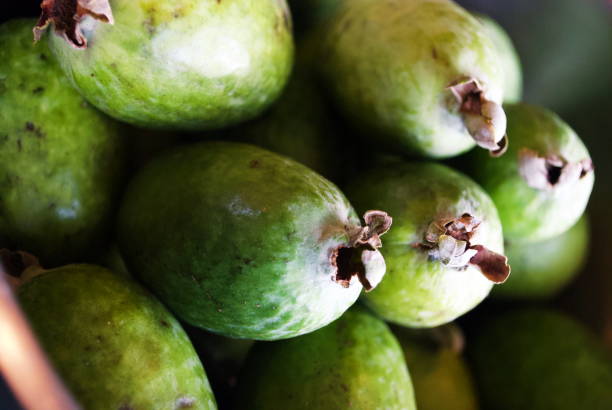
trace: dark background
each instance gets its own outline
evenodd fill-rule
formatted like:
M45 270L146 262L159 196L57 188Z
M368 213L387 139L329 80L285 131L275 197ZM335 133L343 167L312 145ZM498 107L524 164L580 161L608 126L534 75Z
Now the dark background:
M610 237L612 230L612 95L612 2L601 0L460 0L463 7L493 16L509 33L519 52L523 66L525 91L525 101L545 106L559 113L581 136L589 148L596 165L596 185L589 208L589 213L593 232L591 254L587 267L574 284L553 303L586 323L612 347L612 260L612 247ZM39 0L22 1L11 3L11 12L5 7L0 14L0 23L16 17L36 17L39 12ZM0 409L7 410L20 409L0 377ZM470 327L470 317L482 314L489 302L485 302L461 321Z

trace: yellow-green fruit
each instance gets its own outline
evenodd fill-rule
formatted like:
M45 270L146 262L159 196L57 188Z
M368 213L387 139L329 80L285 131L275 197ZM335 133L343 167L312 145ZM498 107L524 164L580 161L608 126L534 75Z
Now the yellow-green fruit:
M92 265L69 265L44 272L24 283L18 290L19 301L44 349L78 402L86 409L191 409L214 410L216 406L205 372L187 336L180 325L164 307L147 292L134 283L105 269Z
M408 154L437 158L451 157L467 151L477 144L496 154L502 154L506 144L505 134L506 118L501 106L505 93L505 73L494 43L483 25L473 16L450 0L352 0L341 3L338 9L320 31L319 70L328 89L339 107L354 125L365 132L373 145L383 145Z
M211 129L220 128L255 117L277 98L285 84L293 63L293 48L290 17L285 0L110 0L114 22L111 26L102 20L110 14L98 12L99 20L85 14L80 21L79 27L83 35L69 42L57 35L51 35L51 46L71 82L87 100L103 111L120 120L147 127L191 129ZM95 2L79 0L79 6L97 7ZM71 16L69 7L77 1L62 0Z
M416 410L411 381L399 344L385 323L359 308L350 311L328 326L308 335L283 341L256 344L249 354L240 377L237 395L240 410L262 410L281 409L304 410L318 409L325 410L349 409L362 410Z
M459 332L458 329L451 328L447 325L441 328L435 328L430 330L420 331L397 327L392 328L402 348L411 376L414 387L418 410L478 410L478 403L475 386L469 369L461 353L463 341L460 333L456 336L458 340L444 340L448 336L453 337L452 332Z

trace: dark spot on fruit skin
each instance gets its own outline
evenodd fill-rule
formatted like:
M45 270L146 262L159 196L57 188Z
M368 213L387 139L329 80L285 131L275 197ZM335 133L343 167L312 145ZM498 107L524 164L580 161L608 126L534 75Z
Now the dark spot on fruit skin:
M22 150L22 144L21 139L17 139L17 147L19 152L23 151Z
M44 87L40 86L38 87L33 90L33 94L39 94L43 92L44 91Z
M258 168L260 164L261 163L257 160L253 160L249 163L249 167L252 168Z
M170 324L166 321L164 320L160 320L160 324L164 327L169 328L170 326Z
M432 50L431 49L433 59L438 59L438 56L437 51L435 47L433 47Z
M40 60L45 61L48 59L46 55L44 54L40 54L39 56Z
M46 134L38 127L32 122L26 122L25 125L25 130L29 132L34 133L35 136L39 138L45 138Z

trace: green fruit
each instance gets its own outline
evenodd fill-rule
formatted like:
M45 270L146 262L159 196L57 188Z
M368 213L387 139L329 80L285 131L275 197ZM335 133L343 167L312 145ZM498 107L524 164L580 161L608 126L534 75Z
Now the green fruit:
M249 354L239 381L237 396L239 401L238 409L298 409L353 409L357 410L386 409L408 410L416 408L411 381L398 342L384 323L359 308L348 312L335 322L326 327L306 336L278 342L256 344Z
M607 410L612 408L612 362L609 354L590 332L571 319L556 312L542 309L522 309L499 315L479 326L468 347L474 373L478 383L483 403L487 408L502 410L528 409L533 410L571 410L576 409Z
M512 274L506 283L495 288L492 295L500 298L523 299L544 299L556 296L579 272L587 258L589 241L589 226L586 217L583 217L574 227L557 237L534 243L508 242L505 247L509 262L513 269Z
M304 166L271 152L247 144L211 142L181 147L149 163L137 176L128 189L120 214L118 229L120 249L130 270L142 279L180 318L193 325L232 337L269 340L292 337L318 329L336 319L355 302L364 284L368 288L374 287L384 275L384 260L376 248L380 246L379 236L389 228L390 219L384 212L376 211L366 213L366 226L362 227L352 207L336 186Z
M501 61L505 76L504 77L504 103L516 103L520 101L522 96L522 70L519 57L511 39L502 27L493 19L485 15L477 13L472 14L479 20L487 34L487 36L494 44L496 50Z
M216 409L215 401L203 368L189 340L180 325L163 306L137 285L105 269L92 265L69 265L41 273L22 285L19 290L19 300L43 347L71 391L83 407L89 409Z
M245 0L223 1L175 0L111 0L114 26L103 21L110 14L97 11L101 18L97 20L87 14L90 1L78 0L83 12L65 13L71 17L76 13L82 35L68 36L68 41L57 35L51 36L51 46L74 86L94 105L110 115L127 122L148 127L194 129L219 128L255 117L276 99L282 90L291 69L293 49L290 18L285 0ZM62 0L67 6L76 7L76 1Z
M494 282L502 282L510 272L503 253L503 235L496 209L489 197L478 185L465 176L443 165L432 163L409 163L390 160L355 177L345 192L358 210L382 206L394 216L394 227L385 239L384 255L387 267L386 279L373 291L363 297L367 305L387 321L411 327L434 327L451 321L473 308L487 296Z
M594 181L593 165L587 149L574 131L555 114L545 109L524 104L506 106L508 117L508 132L512 140L507 153L501 158L493 158L476 151L471 160L473 175L491 196L498 209L503 226L506 239L517 242L528 242L541 241L560 235L576 223L584 211L590 196Z
M424 331L418 331L396 327L392 328L401 345L411 376L414 387L417 406L418 410L477 410L478 408L475 386L470 372L461 354L463 346L463 337L459 329L447 326Z
M466 151L477 144L499 155L504 152L506 120L501 106L505 93L505 72L493 42L488 36L488 31L470 14L449 0L402 0L396 1L356 0L343 3L322 32L321 59L326 62L320 68L326 84L339 106L355 125L369 133L370 138L377 138L376 145L386 144L410 154L439 158L454 156Z
M35 22L28 20L14 20L0 26L0 137L0 246L22 249L39 255L45 266L56 266L69 261L82 261L90 258L92 252L105 246L107 234L123 174L125 151L118 126L88 105L82 97L70 87L45 44L32 45L31 28Z

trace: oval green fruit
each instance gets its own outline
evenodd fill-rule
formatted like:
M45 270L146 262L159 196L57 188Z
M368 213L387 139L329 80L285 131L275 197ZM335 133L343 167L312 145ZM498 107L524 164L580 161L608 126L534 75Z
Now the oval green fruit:
M68 265L44 272L24 283L18 290L19 300L44 349L71 391L83 407L89 409L216 409L215 401L204 370L189 340L180 325L161 304L136 284L105 269L92 265Z
M28 20L14 20L0 25L0 137L0 246L22 249L37 254L46 266L56 266L68 262L89 260L95 250L106 247L109 223L115 208L123 174L125 155L125 148L118 125L94 109L72 88L55 62L46 44L33 45L31 28L35 22Z
M355 302L363 286L373 288L385 274L384 260L376 248L380 246L380 236L389 228L390 219L384 212L374 211L366 213L363 227L349 202L335 185L304 166L284 157L250 145L235 143L209 142L179 148L150 162L137 176L128 189L120 214L118 229L120 249L130 270L139 277L182 319L191 324L231 337L270 340L292 337L318 329L336 319Z
M476 13L472 13L481 23L488 37L494 44L495 48L502 63L504 74L504 103L515 103L520 102L523 92L522 66L517 52L510 37L502 27L492 18L483 14Z
M497 298L514 299L547 299L555 296L579 273L587 258L589 247L589 225L586 217L582 217L574 227L559 236L539 242L532 243L506 242L506 254L513 271L511 276L503 285L495 287L492 296Z
M238 409L292 409L299 410L322 409L344 409L367 410L377 409L412 410L416 408L411 380L398 342L385 324L360 308L349 311L338 320L326 327L310 334L297 338L269 343L257 343L249 354L239 379L237 396L239 402Z
M495 282L503 282L510 272L503 254L503 238L501 226L494 204L485 192L469 178L441 164L429 163L409 163L396 160L388 160L354 178L345 191L358 210L382 206L394 216L394 227L385 239L384 255L387 267L385 279L376 289L364 296L365 303L375 312L387 321L411 327L434 327L451 321L473 308L487 296Z
M418 410L478 410L478 403L476 389L471 373L462 355L463 343L463 336L460 329L451 324L438 328L423 330L416 330L397 327L391 328L400 343L409 369L414 388L417 406Z
M494 45L485 29L476 18L449 0L404 0L396 1L357 0L343 2L321 33L320 59L326 62L319 68L326 84L340 108L353 123L367 132L370 138L376 138L378 146L384 144L407 153L436 158L450 157L467 151L477 144L499 155L504 151L506 144L505 134L506 120L501 104L505 95L504 70Z
M527 309L523 308L492 317L488 321L479 324L467 347L483 406L493 409L502 410L528 409L533 410L568 410L577 409L606 410L612 408L612 360L610 354L591 333L580 324L557 312L544 309Z
M472 174L491 196L500 214L506 240L518 242L530 242L541 241L560 235L574 225L584 212L590 196L594 182L593 164L588 151L584 144L571 128L556 115L546 109L525 104L506 105L508 117L508 132L512 139L507 154L500 158L493 158L475 151L471 160Z
M284 86L292 66L293 49L290 18L285 0L248 0L226 1L176 0L112 0L107 8L108 0L98 2L54 0L44 10L40 25L55 22L55 32L61 27L69 27L51 38L51 46L71 82L92 104L115 118L146 127L194 129L208 129L219 128L255 117L277 98ZM54 19L55 6L68 8L72 24ZM113 26L104 22L114 18Z

